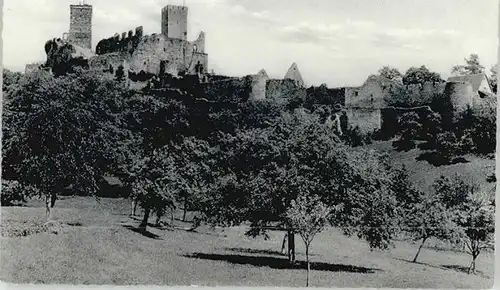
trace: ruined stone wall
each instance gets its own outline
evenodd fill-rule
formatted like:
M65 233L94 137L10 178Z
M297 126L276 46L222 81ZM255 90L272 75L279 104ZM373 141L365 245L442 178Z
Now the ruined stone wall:
M186 55L186 62L190 61L187 64L187 74L205 74L207 73L208 65L208 55L204 53L194 52L190 55Z
M32 64L27 64L25 67L25 75L33 73L42 69L43 63L30 63Z
M162 14L161 33L165 36L172 39L176 39L187 40L187 26L188 8L184 6L168 5L162 9Z
M205 34L202 30L199 35L197 39L191 42L189 42L190 50L191 51L192 51L200 53L205 53Z
M269 81L269 78L267 74L256 74L258 75L253 75L249 76L251 85L251 89L250 98L252 100L262 100L266 98L266 84L268 79Z
M126 53L120 52L113 52L115 53L110 53L102 55L98 55L93 57L89 60L89 66L91 69L104 70L110 70L111 67L114 73L120 65L121 65L128 69L128 61L130 60L130 56Z
M346 107L369 108L382 108L387 106L385 101L390 95L390 90L397 86L391 82L384 83L384 82L375 77L370 77L361 87L349 89L348 93L346 94L345 103Z
M163 35L159 34L152 34L141 39L133 53L130 60L130 70L138 74L141 71L159 76L160 72L177 76L181 73L196 74L198 69L202 73L208 72L208 55L203 52L194 51L196 43L200 44L204 44L203 38L196 40L199 42L189 42L178 39L167 38Z
M143 36L143 30L142 26L135 29L135 33L131 30L127 32L123 32L122 35L116 34L112 37L106 38L99 41L96 47L96 54L100 55L108 53L121 52L128 52L130 55L134 52Z
M85 4L83 5L70 5L70 28L68 36L68 41L74 44L88 49L92 49L92 6Z
M200 32L200 33L197 39L191 42L186 42L186 51L185 49L186 57L185 55L187 70L186 68L188 74L206 74L208 71L208 56L205 52L205 36L204 32Z
M158 34L153 34L148 36L143 37L138 45L131 58L130 65L131 70L138 74L141 71L157 75L160 73L160 67L163 66L163 72L177 76L179 71L186 71L186 65L184 57L184 53L186 48L185 42L177 39L168 39L162 35Z
M348 120L348 124L353 127L358 126L360 130L363 134L370 133L380 129L382 120L381 117L381 109L375 108L359 108L351 107L346 110Z
M271 79L266 81L266 94L265 92L266 99L272 100L280 103L285 101L289 99L300 99L305 100L307 95L306 88L298 86L294 80L288 79Z
M94 55L91 50L71 43L63 40L59 38L55 38L46 42L44 47L47 57L45 64L46 67L51 69L53 73L58 74L63 73L73 66L87 67L89 61Z

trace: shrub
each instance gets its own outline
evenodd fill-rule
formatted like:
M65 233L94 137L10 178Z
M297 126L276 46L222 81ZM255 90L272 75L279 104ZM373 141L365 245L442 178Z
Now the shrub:
M19 182L15 181L6 180L2 180L1 197L1 206L15 206L24 204L26 202L27 192Z
M345 141L347 145L354 147L361 146L365 144L365 137L360 130L359 126L351 127L353 126L348 126L343 135Z

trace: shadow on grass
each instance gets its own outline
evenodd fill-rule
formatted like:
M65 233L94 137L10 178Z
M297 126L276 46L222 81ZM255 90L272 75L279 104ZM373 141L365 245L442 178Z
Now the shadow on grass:
M413 264L421 265L430 267L438 269L446 270L445 268L438 266L426 263L420 262L414 262L410 260L399 258L395 258L393 259L397 260Z
M423 142L417 145L418 148L422 150L433 150L437 147L436 146L433 142L425 141L427 142Z
M443 270L454 270L460 272L467 273L468 271L468 267L460 266L462 265L441 265L439 266L421 262L414 262L409 260L398 258L394 258L394 259L414 264L422 265ZM492 278L487 275L481 271L476 270L476 275L480 276L484 278Z
M454 270L458 272L462 272L468 274L468 272L469 268L464 266L458 265L443 265L441 266L447 269ZM481 271L476 270L476 275L486 278L491 278L483 272ZM471 272L470 274L472 274Z
M305 261L299 261L294 264L290 264L287 259L283 258L258 256L236 255L209 254L201 253L196 253L189 255L184 255L184 257L220 261L225 261L233 264L250 265L260 267L269 267L275 269L306 269L307 265ZM351 265L333 264L318 262L311 262L311 269L319 271L342 272L365 273L374 273L377 271L383 271L379 269L360 267Z
M78 222L71 222L66 224L69 226L79 227L82 226L82 223Z
M171 226L172 228L173 226L163 221L160 221L160 224L156 224L148 222L147 225L147 226L158 229L163 230L170 230ZM134 216L129 216L131 219L137 221L142 222L142 218L138 218Z
M397 140L392 142L392 147L398 152L407 152L412 150L415 149L416 145L414 142L407 142L399 140Z
M146 237L157 240L161 240L161 238L159 238L159 236L146 230L145 230L128 225L124 225L122 226L132 231L140 234Z
M275 255L280 256L285 256L287 255L278 251L270 250L255 249L247 248L224 248L224 250L229 251L242 253L257 254Z
M430 164L437 167L446 165L450 165L462 163L467 163L471 162L462 157L457 157L450 160L449 160L445 158L438 152L434 151L435 152L426 152L419 155L416 159L418 161L426 161Z
M287 254L279 251L271 250L258 249L244 248L224 248L224 250L229 251L241 253L258 254L262 254L280 256L287 256ZM316 254L309 254L310 257L317 256ZM295 252L297 254L306 255L303 253Z

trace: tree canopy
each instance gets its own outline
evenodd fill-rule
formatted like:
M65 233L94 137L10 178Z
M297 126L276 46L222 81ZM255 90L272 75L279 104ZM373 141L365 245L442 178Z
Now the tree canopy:
M423 65L424 66L418 67L412 67L408 69L404 75L402 80L403 84L407 85L414 84L423 84L427 82L441 82L443 81L441 77L438 73L430 71L427 67Z
M465 64L461 65L457 65L453 66L452 70L452 74L461 75L470 75L475 74L484 73L485 69L483 65L480 64L480 59L478 54L473 53L468 56L469 57L464 58Z

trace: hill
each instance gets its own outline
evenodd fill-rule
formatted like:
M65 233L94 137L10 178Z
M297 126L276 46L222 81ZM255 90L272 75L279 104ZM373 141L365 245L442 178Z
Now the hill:
M449 176L458 173L479 183L481 190L487 191L495 195L495 187L494 183L488 183L486 180L488 176L494 173L495 169L495 160L473 155L467 155L460 159L456 164L436 166L430 163L425 159L429 152L418 148L413 149L409 151L398 151L392 147L392 141L378 141L365 147L376 150L383 153L387 153L391 164L398 165L405 165L410 173L410 177L419 190L426 191L432 190L433 182L442 175Z

